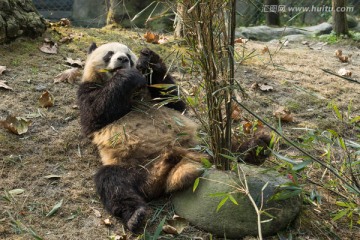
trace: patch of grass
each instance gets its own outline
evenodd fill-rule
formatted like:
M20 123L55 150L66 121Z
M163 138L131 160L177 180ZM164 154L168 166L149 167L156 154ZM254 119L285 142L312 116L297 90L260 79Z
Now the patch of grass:
M333 33L321 35L320 34L319 39L322 41L326 42L330 44L333 44L338 43L341 38L337 36L336 35L336 34L332 32Z
M12 67L16 67L20 66L22 62L21 61L19 58L16 58L11 61L11 65Z
M350 31L350 35L351 39L355 41L360 42L360 33L358 32Z
M302 106L301 105L298 101L295 101L291 100L286 103L286 107L289 111L293 112L297 112L300 111Z
M31 67L31 73L35 75L37 75L39 72L39 68L37 67Z

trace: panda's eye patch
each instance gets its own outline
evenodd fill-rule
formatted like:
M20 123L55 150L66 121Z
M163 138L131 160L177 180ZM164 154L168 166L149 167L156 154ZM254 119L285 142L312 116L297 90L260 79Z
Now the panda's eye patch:
M104 62L108 63L109 62L111 58L114 53L113 51L109 51L103 58Z

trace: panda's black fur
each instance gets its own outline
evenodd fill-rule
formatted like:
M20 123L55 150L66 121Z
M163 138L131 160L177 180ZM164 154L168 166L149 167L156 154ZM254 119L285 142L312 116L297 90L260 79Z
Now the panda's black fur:
M199 144L197 137L198 124L182 114L186 107L184 102L180 100L161 102L165 105L159 108L159 101L165 98L175 99L178 94L174 79L169 74L166 66L158 54L146 48L141 51L139 58L125 45L118 43L109 43L97 47L94 43L90 48L88 57L84 69L83 78L78 90L78 99L80 110L80 121L84 134L89 137L98 149L103 165L98 171L95 176L96 189L106 210L121 220L130 231L137 232L142 229L149 213L147 202L169 193L183 189L193 184L194 180L202 174L203 170L201 162L207 155L190 150ZM234 149L249 153L243 159L254 164L260 164L266 159L259 155L255 148L260 145L265 149L271 140L267 134L260 134ZM172 84L168 92L164 93L156 84Z
M131 97L134 91L138 88L146 85L146 81L142 75L135 69L130 69L114 75L111 81L106 82L101 85L99 83L87 82L82 83L78 91L78 97L81 109L85 110L80 112L81 114L81 125L86 136L102 128L120 118L131 111ZM93 106L90 108L87 106Z
M197 124L181 114L185 109L185 103L180 100L169 102L161 108L153 105L162 99L177 96L177 87L173 85L170 92L164 94L160 89L147 86L155 84L175 84L165 65L160 57L154 52L147 48L142 50L138 59L126 46L119 43L111 43L98 47L92 44L85 67L82 82L79 87L78 94L78 99L80 110L80 121L84 134L91 138L93 143L98 147L103 164L95 176L96 189L105 208L113 215L121 219L130 231L137 232L142 228L149 210L146 202L165 194L179 190L189 186L203 172L201 161L206 155L191 151L188 148L195 147L198 142L196 136Z

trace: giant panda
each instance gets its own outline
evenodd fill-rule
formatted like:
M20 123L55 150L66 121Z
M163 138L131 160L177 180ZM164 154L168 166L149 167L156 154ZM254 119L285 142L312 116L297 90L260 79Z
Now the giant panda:
M162 89L151 87L158 83L175 84L174 79L168 73L167 68L158 54L147 48L143 49L140 53L139 58L126 46L120 43L115 42L101 45L91 44L85 65L83 76L78 91L78 102L80 110L80 122L83 133L91 139L98 149L103 166L95 174L95 181L96 189L106 210L121 220L130 231L137 233L142 229L149 213L147 202L168 193L174 192L190 186L203 171L201 161L208 156L201 153L189 150L198 144L197 132L198 126L195 122L182 114L185 109L185 103L178 99L174 101L164 101L164 105L158 102L162 99L176 99L177 91L176 86L170 87L171 92L163 93Z

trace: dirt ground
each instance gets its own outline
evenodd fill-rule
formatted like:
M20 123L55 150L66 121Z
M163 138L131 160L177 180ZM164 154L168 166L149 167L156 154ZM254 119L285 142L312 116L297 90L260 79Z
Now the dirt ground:
M125 231L121 224L105 212L96 195L92 178L100 163L99 157L96 150L80 132L76 94L78 83L54 83L54 77L70 67L66 66L64 58L68 57L85 59L87 48L93 41L100 43L112 41L120 41L130 46L136 54L143 46L142 33L107 29L69 29L58 31L49 30L44 36L57 40L63 35L70 35L74 38L72 42L59 45L59 53L54 55L42 53L38 48L44 39L18 39L11 43L0 46L0 65L8 67L6 71L0 76L0 80L5 80L13 90L0 89L0 119L4 120L9 114L24 117L32 121L27 134L15 135L0 126L0 239L117 239L121 239L135 239L136 237ZM247 42L245 52L256 50L256 55L237 68L237 79L250 96L242 102L276 127L277 122L272 113L280 106L287 107L294 115L294 122L283 125L283 131L293 137L297 135L295 128L311 128L315 129L340 128L332 110L327 106L332 100L343 111L347 111L350 101L352 104L351 117L360 116L360 85L323 72L321 68L337 72L342 66L351 71L353 79L360 79L360 44L322 44L316 39L309 39L307 44L299 42L290 42L276 53L279 45L274 43ZM359 224L350 229L346 224L331 222L331 211L311 206L303 209L307 217L313 216L313 229L299 220L278 236L289 237L291 233L297 239L360 239ZM209 233L205 233L193 227L189 227L179 236L164 235L161 239L215 239ZM55 97L55 106L48 108L39 108L38 99L44 90L48 90ZM173 213L168 199L153 203L155 213L172 217ZM148 45L163 56L180 48L171 40L162 46ZM350 63L342 63L334 56L335 50L341 48L345 55L352 55ZM267 84L274 88L270 91L263 91L251 88L254 83ZM347 131L347 137L359 142L359 132ZM181 65L178 58L172 55L166 61L176 60L172 71L177 71L176 66ZM62 203L57 212L46 216L60 200ZM21 188L21 193L11 195L8 191ZM261 52L266 45L270 49L270 54ZM104 219L111 219L111 226L104 225ZM154 213L154 225L161 219ZM243 49L241 45L236 45L240 55ZM325 199L324 202L329 204L333 199ZM182 82L192 77L187 75Z

